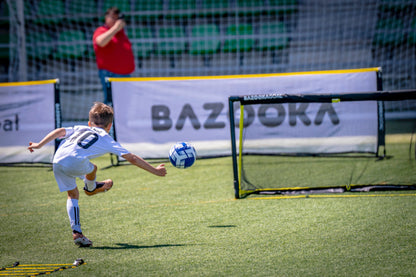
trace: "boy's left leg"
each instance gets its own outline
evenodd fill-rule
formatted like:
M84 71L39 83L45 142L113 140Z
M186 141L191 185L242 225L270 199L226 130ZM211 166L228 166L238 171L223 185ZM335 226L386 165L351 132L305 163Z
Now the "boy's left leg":
M79 193L78 188L75 188L75 189L68 191L67 208L68 215L73 233L73 239L75 244L81 247L87 247L92 246L92 242L86 237L82 234L81 226L80 221L80 216L78 203L79 197Z

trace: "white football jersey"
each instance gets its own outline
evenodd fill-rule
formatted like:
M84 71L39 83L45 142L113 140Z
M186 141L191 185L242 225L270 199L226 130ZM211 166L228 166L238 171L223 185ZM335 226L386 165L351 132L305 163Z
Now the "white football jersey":
M65 128L66 132L65 139L59 147L54 156L53 163L58 163L68 157L79 159L87 159L89 160L103 155L107 153L112 153L118 156L130 153L131 152L124 148L117 142L102 128L77 125L73 127Z

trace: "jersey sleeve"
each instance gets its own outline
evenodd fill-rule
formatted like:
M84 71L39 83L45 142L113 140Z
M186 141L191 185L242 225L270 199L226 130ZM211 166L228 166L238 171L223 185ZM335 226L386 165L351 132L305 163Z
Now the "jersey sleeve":
M64 139L62 138L67 138L71 136L74 132L74 128L72 127L66 127L68 128L64 128L66 133L65 132L65 136L61 138Z
M117 142L113 140L112 139L111 146L111 150L110 152L120 157L123 155L130 153L130 151L129 151L122 146Z

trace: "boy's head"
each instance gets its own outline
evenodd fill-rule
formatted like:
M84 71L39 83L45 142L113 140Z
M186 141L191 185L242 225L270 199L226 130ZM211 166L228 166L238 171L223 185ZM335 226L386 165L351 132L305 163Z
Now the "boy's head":
M113 109L109 106L103 103L99 102L95 102L89 112L89 123L93 126L94 126L106 129L107 128L112 125L114 114Z

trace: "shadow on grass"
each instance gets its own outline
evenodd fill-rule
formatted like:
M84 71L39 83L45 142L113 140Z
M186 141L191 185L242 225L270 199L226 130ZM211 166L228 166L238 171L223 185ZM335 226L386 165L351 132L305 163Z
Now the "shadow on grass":
M135 245L124 243L116 243L117 246L104 246L92 247L91 249L111 250L115 250L132 249L143 249L156 248L173 247L188 246L185 244L170 244L150 245Z

